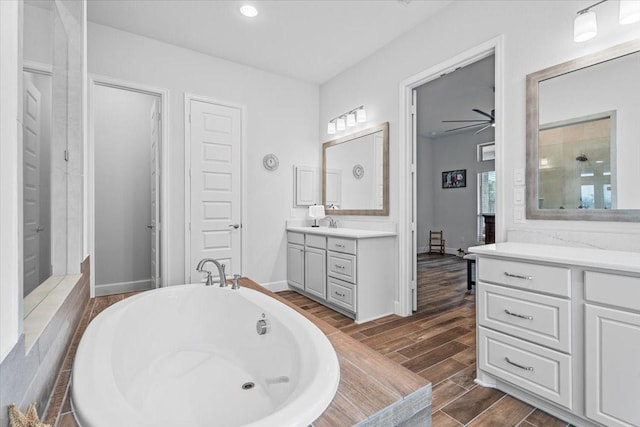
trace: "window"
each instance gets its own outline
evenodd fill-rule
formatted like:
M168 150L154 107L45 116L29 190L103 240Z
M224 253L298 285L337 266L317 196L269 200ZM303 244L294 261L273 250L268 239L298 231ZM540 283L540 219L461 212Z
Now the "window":
M496 198L496 171L478 172L478 206L477 219L478 241L482 243L485 241L484 219L482 214L495 214Z
M490 143L478 144L478 161L481 162L486 161L495 160L495 142L488 142Z

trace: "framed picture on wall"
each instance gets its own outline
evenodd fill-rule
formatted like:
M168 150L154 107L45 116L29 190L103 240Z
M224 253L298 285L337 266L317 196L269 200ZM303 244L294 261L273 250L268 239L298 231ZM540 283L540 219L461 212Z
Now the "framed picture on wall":
M455 170L442 172L442 189L455 188L459 188L466 187L466 169L461 170Z

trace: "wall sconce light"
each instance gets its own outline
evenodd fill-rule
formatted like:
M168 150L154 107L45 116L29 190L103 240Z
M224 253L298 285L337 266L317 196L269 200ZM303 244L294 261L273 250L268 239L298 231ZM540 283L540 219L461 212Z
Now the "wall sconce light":
M356 125L356 123L365 123L367 119L366 111L364 105L361 105L332 119L328 122L327 131L328 135L332 135L336 133L336 131L344 131L348 127L352 127Z
M596 13L590 10L608 0L601 0L577 12L577 15L574 21L574 42L582 42L591 39L597 35L597 24ZM640 0L621 0L619 6L619 23L624 25L640 21Z
M328 124L327 129L327 133L331 135L335 134L336 132L336 125L335 121L330 121Z
M591 39L597 35L597 21L595 12L591 11L587 9L585 9L578 12L578 16L574 19L574 42L582 42Z
M619 23L623 25L629 24L640 21L640 0L620 0Z

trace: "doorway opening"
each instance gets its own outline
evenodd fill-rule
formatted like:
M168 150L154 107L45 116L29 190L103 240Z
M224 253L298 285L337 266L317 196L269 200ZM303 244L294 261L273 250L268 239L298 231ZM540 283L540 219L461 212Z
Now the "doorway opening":
M164 153L166 128L163 124L163 110L166 103L166 92L113 81L106 79L92 79L90 89L90 141L88 153L89 164L89 244L93 270L91 287L93 295L98 296L151 289L163 286L167 273L167 231L165 226L166 206L164 175L166 157Z
M502 178L502 96L503 80L502 76L503 38L497 37L418 74L401 83L400 138L400 159L405 171L400 178L400 213L399 218L400 274L399 299L396 313L407 316L417 309L418 295L417 256L425 241L421 234L428 236L429 229L444 230L445 252L449 254L458 254L458 249L465 250L478 244L478 209L477 186L478 172L495 171L495 199L492 205L496 211L496 241L501 241L504 230L500 217ZM435 97L431 112L440 128L419 134L420 111L425 109L419 100L420 88L430 83L436 87L444 83L446 77L464 73L491 57L494 62L493 70L488 72L494 82L477 87L491 98L488 104L480 104L475 100L473 87L465 96L464 90L459 97L468 102L457 110L452 107L439 116L433 113L433 108L448 104L449 100L446 94ZM458 150L452 150L456 138L464 134L471 134L468 152L457 160ZM482 145L492 141L495 159L490 162L479 161L477 157ZM441 139L441 146L421 145L428 139ZM462 233L459 225L447 223L456 220L464 221L468 232ZM420 158L426 159L428 167L420 168ZM434 205L434 195L441 196L441 201ZM458 197L467 194L471 197L463 199ZM427 176L426 186L421 180ZM442 210L439 214L435 212L436 208Z

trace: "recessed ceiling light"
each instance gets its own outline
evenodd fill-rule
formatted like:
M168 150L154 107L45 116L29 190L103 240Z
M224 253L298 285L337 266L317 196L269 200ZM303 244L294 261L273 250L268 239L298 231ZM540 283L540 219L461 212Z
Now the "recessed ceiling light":
M246 17L252 18L258 15L258 11L254 6L250 5L244 5L240 7L240 13Z

